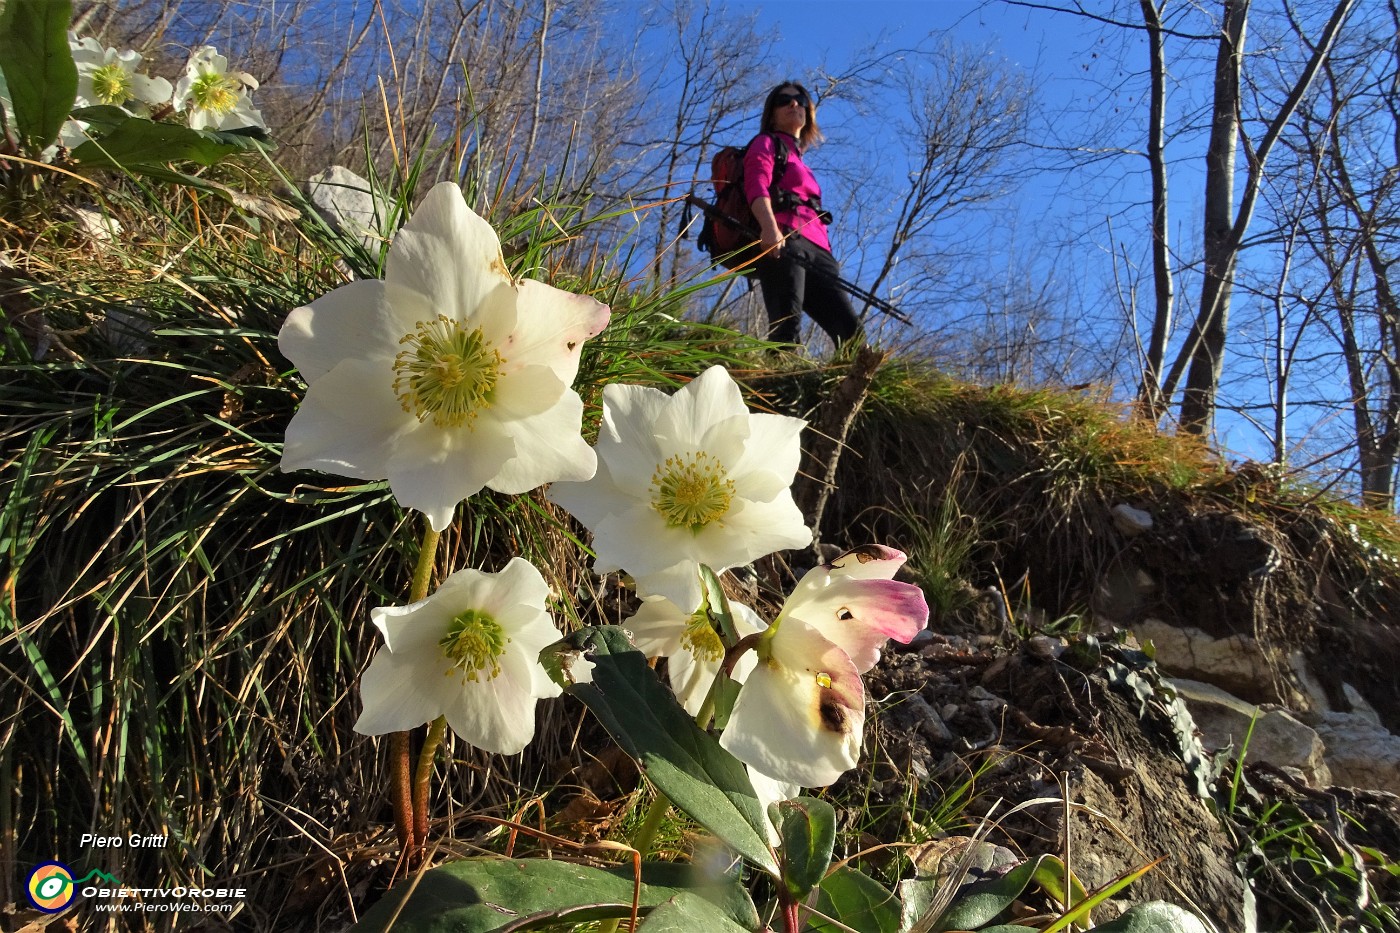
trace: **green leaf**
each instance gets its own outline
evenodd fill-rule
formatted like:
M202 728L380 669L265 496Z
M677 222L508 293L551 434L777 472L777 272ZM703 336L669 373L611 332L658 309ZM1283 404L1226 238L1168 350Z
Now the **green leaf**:
M899 933L901 920L899 903L892 893L870 877L849 866L841 866L830 873L808 899L812 912L808 914L804 930L814 933L846 933L846 927L866 933ZM823 920L823 916L838 922L842 926Z
M639 926L639 930L649 933L748 933L757 926L757 915L752 926L741 926L713 904L697 895L682 893L655 908Z
M1209 933L1209 929L1199 918L1187 911L1170 903L1154 901L1134 906L1114 920L1095 927L1096 933Z
M105 132L114 128L119 124L132 119L132 115L122 108L114 105L92 105L74 109L71 114L73 118L88 124L89 128L89 134Z
M365 914L353 929L358 933L377 933L391 928L398 933L511 933L566 924L629 917L632 909L634 881L630 865L606 870L555 860L480 858L453 862L425 872L419 878L405 880ZM736 884L715 884L687 865L643 865L643 883L637 896L643 912L682 894L694 897L689 888L711 892L721 904L711 905L711 913L734 923L757 915L745 892Z
M900 882L898 887L901 910L901 931L911 931L934 907L941 887L948 882L937 879L907 879Z
M836 816L834 808L826 801L810 797L800 797L794 800L781 801L771 805L780 818L776 821L780 827L783 880L790 894L799 900L820 883L830 865L836 830Z
M72 0L7 0L0 9L0 62L14 110L18 134L31 153L38 153L57 139L61 127L71 111L77 92L77 70L67 39L67 30L72 18Z
M223 131L197 130L176 124L156 123L136 116L121 120L106 112L103 119L113 128L99 139L92 139L75 148L71 157L81 165L105 168L126 168L149 165L162 165L170 162L191 161L203 166L210 166L227 157L238 153L271 148L263 131Z
M936 933L952 930L974 930L991 922L1017 899L1024 891L1039 867L1041 858L1022 863L998 878L964 885L958 892L950 906L933 928Z
M733 647L740 639L728 602L728 599L714 571L705 564L700 564L700 575L707 594L707 603L710 615L718 626L722 640L726 647Z
M582 630L560 644L560 650L582 650L594 664L591 683L577 684L567 689L589 707L621 747L641 764L649 779L677 806L745 858L777 877L779 867L767 841L766 818L743 764L719 746L717 740L699 728L632 645L622 628L607 626Z

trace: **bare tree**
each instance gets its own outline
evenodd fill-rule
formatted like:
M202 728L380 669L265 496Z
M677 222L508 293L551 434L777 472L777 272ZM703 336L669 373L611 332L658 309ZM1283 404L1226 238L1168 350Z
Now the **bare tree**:
M922 278L937 278L945 270L949 241L930 235L937 227L945 238L952 220L973 207L995 201L1006 193L1014 175L1012 151L1023 143L1028 92L1019 74L981 51L944 42L927 53L906 55L890 66L882 83L904 105L890 108L891 136L907 142L907 183L893 205L893 213L869 289L878 295L900 264L906 287Z
M1394 508L1400 447L1400 286L1394 267L1400 255L1400 113L1396 89L1400 76L1400 11L1393 0L1382 10L1373 10L1323 67L1318 92L1300 106L1298 125L1287 142L1292 156L1293 189L1278 194L1278 214L1295 216L1303 268L1298 278L1298 300L1324 323L1336 351L1325 354L1322 341L1312 341L1324 367L1346 373L1342 396L1329 392L1313 403L1348 412L1354 435L1354 456L1362 502L1389 510Z

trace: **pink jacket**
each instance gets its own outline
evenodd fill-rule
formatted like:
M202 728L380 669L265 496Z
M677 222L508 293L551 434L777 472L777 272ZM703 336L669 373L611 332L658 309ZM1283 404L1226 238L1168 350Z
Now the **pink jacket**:
M788 134L762 134L755 139L746 151L744 159L744 193L750 204L757 198L769 196L776 157L774 135L781 136L787 146L787 164L779 183L779 190L793 193L798 199L820 198L821 190L814 176L802 160L797 140ZM804 205L798 205L793 209L778 209L776 204L774 213L781 229L797 231L806 239L829 252L831 248L826 228L813 209Z

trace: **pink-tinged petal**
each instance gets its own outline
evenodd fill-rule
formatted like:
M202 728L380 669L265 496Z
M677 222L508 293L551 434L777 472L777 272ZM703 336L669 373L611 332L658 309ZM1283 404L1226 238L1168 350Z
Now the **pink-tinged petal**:
M880 650L888 639L907 644L927 625L929 610L922 590L916 586L892 580L874 579L835 579L828 577L826 586L821 588L800 588L785 603L781 618L804 621L843 649L862 673L871 669L879 660ZM817 568L810 573L819 573L823 568Z
M382 479L388 475L389 463L401 434L412 430L413 420L403 412L385 378L382 364L360 360L348 360L311 384L299 408L287 428L281 465L283 471L314 469L362 479Z
M876 544L868 544L847 551L828 564L832 577L843 577L853 579L892 579L907 559L904 553L892 548Z
M864 722L864 689L859 673L843 651L800 622L785 621L769 643L769 656L760 660L743 685L720 744L746 764L777 780L814 788L831 784L858 762Z
M428 305L421 295L376 280L350 283L290 312L278 335L279 351L297 367L303 378L309 383L321 378L344 359L382 359L388 387L393 383L392 362L400 349L399 340L413 328L413 322L404 323L403 318L423 319L432 316Z
M544 365L552 368L562 383L570 386L576 377L583 341L596 335L604 329L610 317L609 308L589 297L564 291L533 280L523 280L518 286L516 327L507 342L499 348L509 365Z
M507 315L512 319L501 322L500 332L486 334L496 346L514 326L513 309L503 289L513 289L496 234L486 222L468 208L458 186L445 181L433 187L392 241L384 277L388 283L404 286L426 297L435 308L446 309L448 316L476 325ZM488 296L493 296L492 313L477 321L475 312L485 304ZM457 308L465 314L451 313Z

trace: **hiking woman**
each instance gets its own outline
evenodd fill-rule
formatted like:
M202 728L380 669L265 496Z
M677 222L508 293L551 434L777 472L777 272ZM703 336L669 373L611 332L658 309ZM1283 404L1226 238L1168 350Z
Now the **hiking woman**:
M769 340L798 344L801 312L805 310L838 346L855 335L860 325L847 296L836 284L840 268L832 255L826 229L831 216L820 208L820 186L801 158L805 149L823 138L816 121L816 111L810 95L802 85L789 81L772 88L764 104L760 134L751 142L744 156L744 191L761 231L761 244L767 254L755 264L769 323Z

